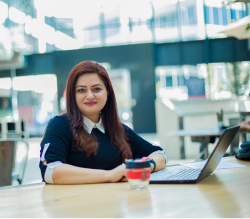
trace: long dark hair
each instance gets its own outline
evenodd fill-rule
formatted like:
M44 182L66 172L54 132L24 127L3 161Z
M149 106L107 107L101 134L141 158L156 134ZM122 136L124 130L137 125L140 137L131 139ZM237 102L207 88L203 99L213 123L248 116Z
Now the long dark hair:
M73 137L76 142L76 145L78 149L85 152L89 156L92 154L96 155L98 148L98 143L94 137L88 133L83 124L83 117L78 107L75 96L75 89L76 83L79 77L84 74L89 73L93 73L98 75L102 80L105 85L108 92L108 96L107 101L104 107L101 111L101 114L105 130L105 131L109 136L112 144L119 149L119 152L122 158L123 162L127 159L132 158L132 152L128 143L125 133L124 128L119 118L117 108L116 100L112 84L109 77L107 72L103 66L95 62L91 61L84 61L75 66L70 73L67 81L66 88L66 101L67 103L66 112L70 120L73 133Z

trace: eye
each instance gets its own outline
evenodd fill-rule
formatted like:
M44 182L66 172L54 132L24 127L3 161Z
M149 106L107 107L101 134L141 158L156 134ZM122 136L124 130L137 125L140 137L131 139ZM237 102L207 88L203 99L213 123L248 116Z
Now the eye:
M103 90L101 88L97 87L92 90L97 92Z
M82 89L78 89L77 92L84 92L86 90Z

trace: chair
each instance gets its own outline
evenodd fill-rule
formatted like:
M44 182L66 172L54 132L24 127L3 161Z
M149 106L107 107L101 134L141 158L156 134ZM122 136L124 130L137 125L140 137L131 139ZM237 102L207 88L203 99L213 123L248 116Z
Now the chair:
M26 140L15 138L8 138L4 139L0 139L0 186L7 186L12 184L12 180L17 180L21 185L23 180L28 156L29 146L28 142Z
M27 139L29 138L28 134L22 131L9 130L8 132L0 132L0 138L14 138L23 139Z
M1 138L6 139L7 137L7 139L11 138L12 139L22 139L27 140L29 138L28 134L22 131L10 130L6 131L8 132L0 132L0 140ZM20 174L16 171L15 172L16 166L15 168L16 162L15 157L14 157L13 161L13 165L12 168L14 171L12 173L12 180L17 180L21 185L19 177ZM14 151L12 152L15 156L16 153L16 151L17 147L15 146L14 149ZM15 145L16 145L17 143L16 141Z
M240 135L236 135L232 142L230 146L230 151L228 155L231 156L235 156L239 151L240 139ZM234 118L229 118L229 124L232 126L236 126L241 124L245 119L245 117L241 116ZM243 136L242 137L242 141L245 142L244 138L245 138L246 135L245 135Z

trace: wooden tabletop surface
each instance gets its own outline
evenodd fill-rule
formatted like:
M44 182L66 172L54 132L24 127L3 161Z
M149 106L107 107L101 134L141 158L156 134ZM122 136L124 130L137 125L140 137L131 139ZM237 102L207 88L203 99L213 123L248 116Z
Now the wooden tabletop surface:
M137 191L131 190L130 186L127 182L123 183L111 183L80 185L41 185L25 186L16 188L0 189L0 218L7 217L112 217L183 217L187 218L194 217L231 217L245 217L250 218L250 162L238 160L235 158L230 158L226 160L248 166L243 168L227 169L216 170L213 174L197 184L169 184L149 185L147 189Z

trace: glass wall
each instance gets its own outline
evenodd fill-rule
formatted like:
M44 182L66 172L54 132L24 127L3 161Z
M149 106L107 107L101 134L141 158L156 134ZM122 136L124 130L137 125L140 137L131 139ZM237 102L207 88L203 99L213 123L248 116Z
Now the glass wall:
M31 34L31 29L35 29L35 26L31 27L30 22L37 19L37 11L34 7L33 1L4 0L0 0L0 44L2 44L4 48L4 52L8 54L8 51L19 51L25 54L29 54L35 52L39 52L37 51L34 50L38 47L38 38L32 35ZM12 56L8 56L6 59L12 58L13 54ZM5 32L4 36L1 34Z
M130 72L126 69L118 69L116 70L109 70L108 72L110 79L112 83L116 98L118 109L118 113L121 121L128 126L132 128L133 128L133 118L132 109L133 101L131 93L131 85Z
M205 1L204 12L206 28L207 35L209 38L224 37L224 34L218 34L219 31L222 30L223 26L227 25L246 16L246 5L243 3L237 2L239 3L233 3L233 4L222 7L222 1L206 0Z
M12 116L11 91L11 78L0 78L0 118L5 117L7 121L11 122L13 119L16 120L21 119L26 121L28 125L29 134L33 136L38 136L42 135L49 120L53 117L58 114L57 103L57 79L55 75L52 74L48 75L39 75L33 76L13 77L13 89L17 93L18 115L15 117Z
M226 7L222 7L222 0L175 0L161 1L157 0L119 1L105 1L57 0L27 0L23 1L17 0L0 0L0 23L1 33L4 33L5 37L0 36L0 43L4 45L5 57L11 57L11 50L20 51L24 54L50 52L56 50L65 50L110 45L114 45L151 42L168 42L194 40L204 39L206 36L210 38L227 37L222 34L218 34L222 27L247 15L244 3L235 3Z
M155 71L156 73L156 92L158 98L162 98L166 97L169 99L181 100L196 99L206 99L206 94L205 87L207 75L206 66L205 64L201 64L196 66L189 65L177 66L165 66L157 67Z
M172 66L160 66L155 69L156 91L158 98L167 98L173 100L207 99L214 100L229 99L235 96L243 96L248 97L250 94L250 83L249 79L250 73L250 62L236 62L234 63L214 63L194 65Z

